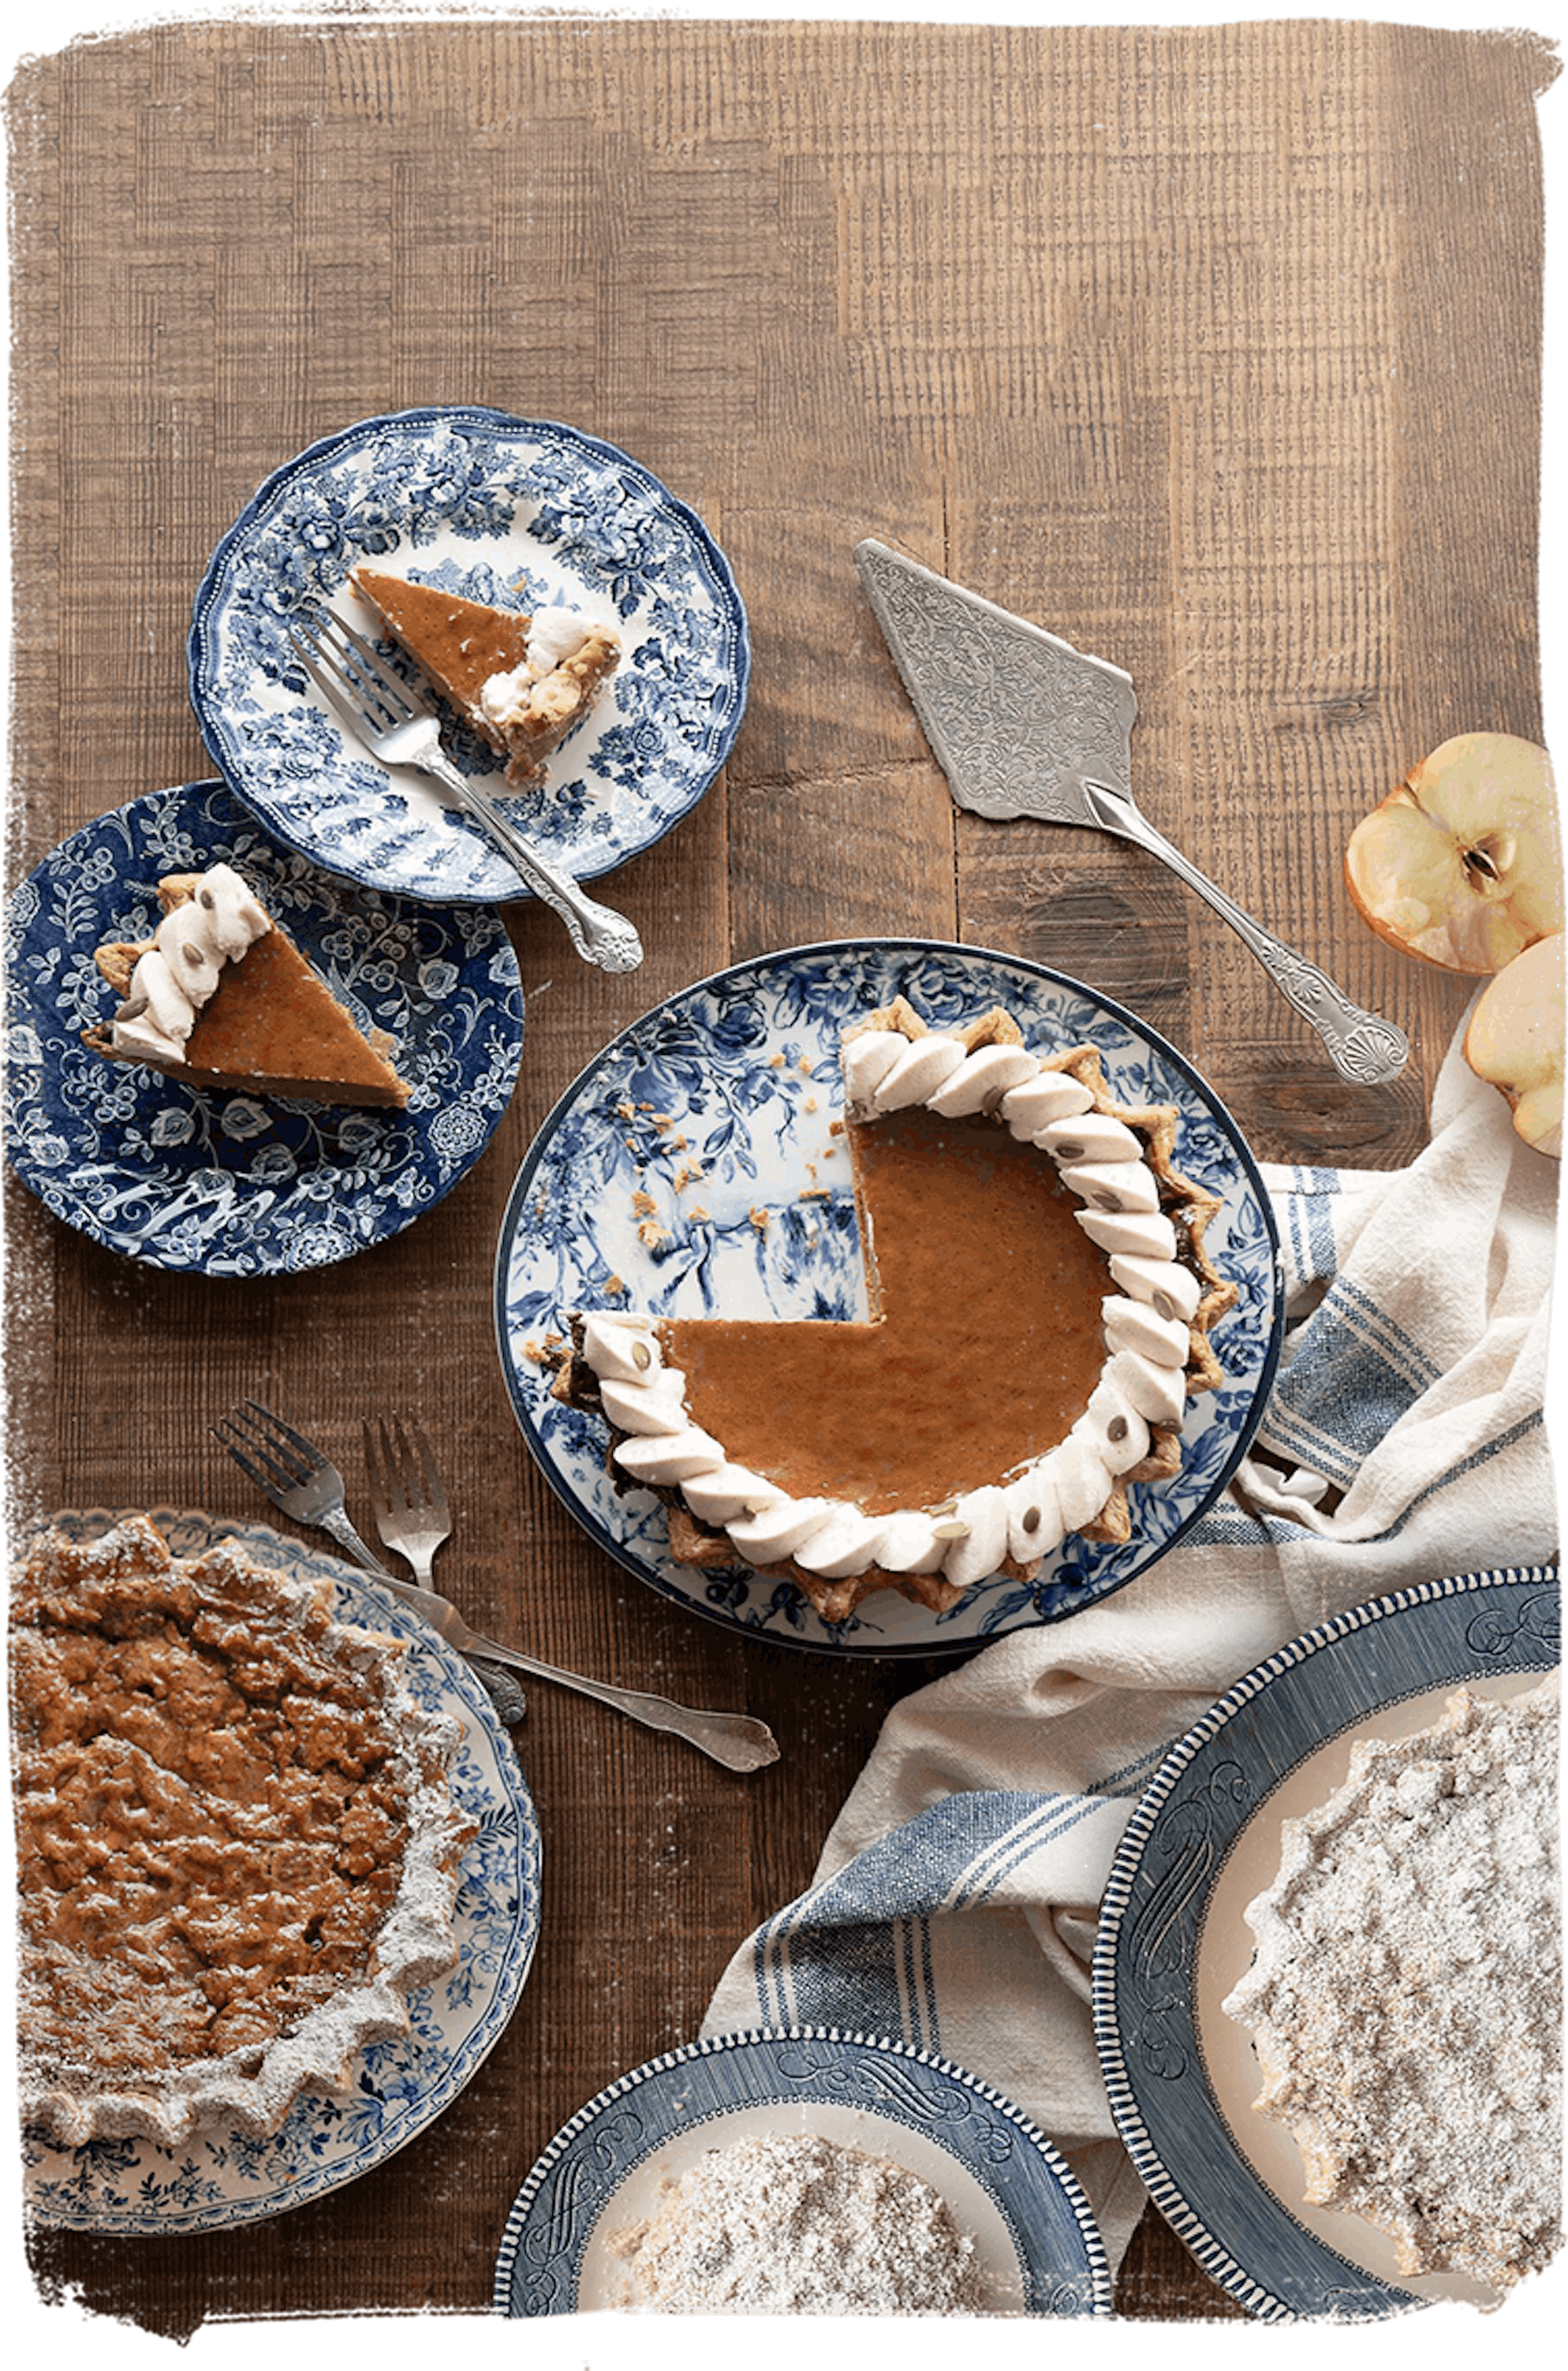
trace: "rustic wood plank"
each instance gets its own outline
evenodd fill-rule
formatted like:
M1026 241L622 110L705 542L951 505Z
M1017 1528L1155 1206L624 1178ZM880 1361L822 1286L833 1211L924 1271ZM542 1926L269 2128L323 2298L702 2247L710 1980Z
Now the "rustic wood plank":
M1262 1156L1392 1165L1412 1153L1464 987L1396 958L1356 922L1338 873L1351 824L1447 733L1480 724L1539 735L1535 573L1541 228L1535 98L1556 68L1539 42L1322 21L1155 30L539 21L455 24L179 24L122 31L29 62L13 86L16 607L12 877L76 824L142 791L210 773L183 690L189 603L215 538L267 473L316 437L384 409L467 399L582 425L638 455L702 515L736 566L755 636L754 697L723 782L679 830L614 878L651 951L633 981L585 974L538 908L510 916L529 1000L523 1080L490 1153L444 1205L361 1262L251 1287L167 1277L116 1261L52 1222L7 1178L10 1412L21 1508L156 1498L250 1517L255 1500L206 1429L212 1415L252 1391L318 1432L357 1483L362 1414L412 1404L432 1423L462 1523L446 1568L478 1618L565 1663L763 1713L786 1747L780 1768L749 1785L541 1686L521 1747L547 1833L545 1936L520 2011L478 2078L419 2147L337 2195L255 2229L157 2245L35 2236L40 2284L177 2337L215 2314L483 2308L506 2205L549 2134L607 2079L695 2031L716 1977L750 1926L801 1889L887 1707L927 1675L917 1668L835 1667L684 1620L595 1555L530 1464L509 1414L490 1335L490 1264L511 1181L539 1122L594 1051L651 1001L732 960L817 938L910 933L1013 948L1133 1004L1205 1070ZM1410 1076L1374 1095L1343 1087L1221 923L1148 859L1085 833L957 815L859 592L849 553L872 533L1129 668L1140 694L1136 779L1152 818L1234 895L1412 1031ZM1119 2290L1124 2313L1192 2319L1233 2311L1161 2222L1146 2219Z

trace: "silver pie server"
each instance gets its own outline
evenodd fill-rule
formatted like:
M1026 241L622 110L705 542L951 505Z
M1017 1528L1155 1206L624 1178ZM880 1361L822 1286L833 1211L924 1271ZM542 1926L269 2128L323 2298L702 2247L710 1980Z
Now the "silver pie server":
M1020 817L1097 828L1136 844L1166 864L1228 923L1266 969L1277 988L1320 1037L1338 1073L1355 1084L1379 1084L1398 1075L1409 1058L1409 1039L1394 1024L1356 1005L1319 967L1259 924L1147 822L1132 797L1130 741L1137 703L1130 676L871 538L855 547L855 559L868 596L923 730L958 805L990 818Z

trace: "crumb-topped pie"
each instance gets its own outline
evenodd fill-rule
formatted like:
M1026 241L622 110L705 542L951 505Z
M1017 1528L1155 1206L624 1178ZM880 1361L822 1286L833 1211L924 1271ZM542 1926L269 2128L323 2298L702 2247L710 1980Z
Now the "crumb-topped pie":
M266 1568L229 1541L178 1559L150 1520L135 1514L88 1544L51 1531L35 1543L12 1592L12 1694L20 1894L20 2095L25 2118L64 2145L127 2134L176 2142L199 2124L263 2135L277 2132L301 2089L341 2088L364 2044L408 2030L408 1993L455 1964L458 1860L473 1827L453 1800L447 1775L459 1725L419 1704L407 1684L398 1643L336 1618L328 1583Z
M1262 2079L1256 2110L1290 2132L1301 2152L1305 2202L1354 2214L1389 2237L1400 2273L1463 2273L1502 2293L1551 2260L1560 2244L1562 2092L1561 1897L1556 1849L1559 1687L1556 1678L1505 1702L1456 1689L1438 1722L1412 1736L1357 1741L1344 1782L1316 1810L1283 1823L1279 1873L1245 1912L1255 1938L1254 1962L1223 2004L1251 2031Z
M1033 1576L1068 1533L1115 1543L1132 1537L1134 1488L1177 1473L1187 1399L1221 1379L1209 1334L1238 1297L1204 1248L1217 1200L1175 1167L1176 1107L1129 1108L1114 1101L1092 1045L1035 1055L1013 1014L995 1007L961 1029L934 1031L902 996L844 1033L845 1117L870 1310L866 1322L663 1317L611 1311L569 1313L568 1337L549 1353L558 1397L605 1417L613 1474L665 1498L674 1560L701 1567L751 1567L793 1579L824 1621L838 1623L880 1588L942 1612L988 1575Z
M507 760L506 780L520 787L542 779L545 760L582 719L619 662L618 635L562 605L548 605L532 612L505 610L362 564L351 573L351 584L429 680L490 746Z
M201 873L169 874L156 884L162 916L151 941L108 941L95 952L96 967L121 1000L111 1017L82 1033L87 1049L112 1062L144 1065L188 1084L357 1106L404 1106L411 1092L391 1063L392 1041L384 1030L364 1034L234 867L222 862Z

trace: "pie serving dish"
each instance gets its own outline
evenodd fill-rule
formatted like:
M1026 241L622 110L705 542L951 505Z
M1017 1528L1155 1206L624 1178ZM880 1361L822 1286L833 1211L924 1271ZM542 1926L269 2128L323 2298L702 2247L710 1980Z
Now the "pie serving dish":
M1125 1584L1187 1533L1220 1493L1251 1440L1275 1370L1283 1313L1276 1234L1262 1178L1233 1121L1182 1057L1127 1012L1084 986L1017 957L931 942L890 940L805 947L738 966L671 997L620 1034L567 1091L538 1133L516 1177L502 1231L495 1275L495 1315L502 1367L519 1427L547 1478L600 1547L669 1599L730 1626L824 1652L898 1657L959 1652L1018 1628L1063 1618ZM670 1558L664 1507L650 1491L617 1491L605 1472L605 1426L553 1399L539 1347L579 1308L774 1318L863 1316L865 1282L854 1204L843 1160L831 1159L832 1128L843 1105L837 1046L845 1024L900 992L938 1027L1000 1001L1045 1046L1096 1043L1113 1097L1177 1105L1179 1164L1222 1201L1205 1244L1239 1297L1214 1334L1224 1385L1190 1402L1176 1477L1138 1493L1138 1519L1125 1545L1094 1545L1071 1535L1034 1581L982 1580L945 1614L882 1590L838 1625L818 1619L791 1581L749 1570L698 1572Z
M203 782L144 795L75 832L15 892L8 913L7 1151L20 1178L53 1214L111 1251L163 1268L223 1276L293 1273L332 1264L399 1232L452 1190L485 1151L510 1101L522 1054L525 1005L515 953L493 912L426 907L357 889L276 843L220 782ZM148 937L159 916L155 884L166 873L202 869L222 861L235 865L361 1025L386 1029L413 1093L405 1109L357 1110L189 1087L143 1067L108 1063L81 1046L81 1030L108 1018L116 1000L92 961L100 942Z
M421 1702L460 1718L463 1735L450 1773L454 1799L478 1827L463 1857L455 1918L460 1957L451 1972L411 1995L409 2034L361 2051L351 2094L301 2096L274 2137L199 2130L176 2145L134 2137L96 2139L67 2149L29 2130L22 2137L28 2213L41 2224L121 2237L213 2230L257 2222L327 2194L375 2167L421 2134L454 2102L499 2040L523 1993L540 1926L542 1855L538 1819L513 1746L476 1674L416 1613L352 1569L262 1525L222 1521L199 1512L154 1509L151 1516L177 1556L194 1556L220 1538L234 1538L261 1563L332 1584L339 1616L408 1641L407 1682ZM96 1538L117 1520L108 1510L69 1510L51 1520L75 1538Z
M502 782L502 761L470 731L450 720L445 743L454 762L506 802L541 851L579 879L605 873L660 839L699 802L725 760L744 711L751 664L746 617L729 566L697 515L630 456L572 428L476 405L426 408L365 419L314 444L266 480L219 542L198 593L189 640L190 696L213 763L276 838L318 865L383 891L452 903L489 903L519 896L516 872L429 780L407 769L387 769L351 734L307 677L288 639L290 620L307 606L326 604L372 638L377 621L348 587L349 572L362 561L497 607L529 609L558 601L614 627L623 646L620 665L587 717L549 759L545 782L514 800ZM386 643L388 665L408 676L411 666Z
M1249 2032L1220 2006L1250 1965L1254 1939L1244 1911L1279 1870L1282 1823L1323 1803L1345 1777L1352 1745L1360 1736L1404 1737L1432 1727L1457 1684L1500 1697L1533 1688L1560 1660L1560 1618L1556 1569L1539 1566L1443 1579L1357 1607L1282 1648L1235 1685L1168 1754L1129 1824L1105 1891L1094 1960L1094 2008L1100 2058L1119 2133L1158 2205L1211 2277L1261 2320L1383 2319L1441 2297L1489 2298L1475 2284L1447 2273L1401 2279L1389 2240L1350 2214L1304 2204L1302 2165L1291 2134L1252 2109L1262 2081Z
M661 2057L616 2081L569 2121L537 2161L510 2213L497 2262L493 2299L497 2313L521 2319L614 2309L625 2300L627 2276L610 2240L651 2212L663 2185L697 2164L705 2152L759 2135L813 2134L894 2161L936 2189L977 2245L985 2272L987 2313L1055 2317L1105 2316L1111 2311L1111 2279L1102 2242L1081 2188L1061 2155L1010 2101L949 2061L891 2041L815 2027L712 2036Z

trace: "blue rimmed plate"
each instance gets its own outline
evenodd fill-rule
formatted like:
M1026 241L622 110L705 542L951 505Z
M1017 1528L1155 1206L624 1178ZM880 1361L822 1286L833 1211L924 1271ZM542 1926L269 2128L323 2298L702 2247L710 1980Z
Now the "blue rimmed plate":
M986 2285L986 2313L1061 2317L1102 2316L1111 2312L1111 2280L1101 2238L1078 2183L1061 2156L1014 2104L965 2071L930 2053L879 2038L805 2028L713 2036L658 2058L612 2084L563 2127L535 2167L509 2215L495 2273L494 2307L504 2316L528 2318L613 2309L625 2301L627 2279L610 2241L617 2232L647 2217L665 2182L687 2171L707 2152L755 2136L811 2134L893 2160L944 2196L959 2225L975 2239Z
M499 2040L521 1996L533 1958L540 1920L542 1853L536 1814L513 1747L472 1669L410 1610L354 1571L263 1525L225 1521L199 1512L153 1509L152 1518L178 1556L199 1554L218 1538L234 1538L263 1564L332 1582L339 1616L407 1640L406 1680L421 1702L460 1719L462 1734L450 1775L455 1798L478 1827L463 1857L455 1921L460 1955L451 1973L410 1995L410 2032L362 2051L348 2094L303 2096L271 2139L200 2131L176 2145L130 2136L59 2149L32 2131L24 2134L26 2196L29 2213L44 2225L121 2236L166 2235L251 2224L318 2198L374 2169L419 2136L458 2096ZM96 1538L117 1519L108 1510L72 1511L52 1519L76 1539Z
M522 1053L525 1006L514 950L494 913L432 908L354 889L276 845L221 783L199 783L144 795L81 828L45 859L13 896L8 916L7 1152L20 1177L54 1215L114 1252L168 1269L236 1277L307 1270L340 1260L398 1233L450 1191L482 1154L509 1104ZM359 1110L185 1087L148 1069L109 1063L80 1045L81 1030L108 1017L116 1000L92 962L101 941L148 937L159 919L155 883L165 873L204 868L222 860L238 868L361 1025L386 1028L412 1095L404 1109Z
M1169 1754L1130 1822L1106 1888L1095 1954L1093 1985L1099 2053L1119 2132L1157 2203L1210 2275L1260 2319L1380 2319L1441 2296L1491 2295L1454 2276L1398 2277L1389 2242L1356 2217L1303 2203L1303 2169L1290 2135L1252 2111L1260 2078L1248 2033L1220 2006L1251 1963L1253 1937L1243 1913L1279 1872L1282 1822L1322 1803L1345 1778L1352 1745L1360 1736L1403 1737L1434 1725L1457 1684L1504 1696L1536 1684L1560 1660L1560 1604L1555 1569L1531 1567L1440 1579L1356 1607L1281 1649L1239 1682Z
M363 420L313 445L267 480L218 545L198 593L189 641L190 695L213 763L278 839L323 867L380 890L441 901L492 903L528 895L514 870L431 781L405 768L388 771L342 728L289 647L288 622L306 604L327 602L373 637L376 620L347 586L350 570L363 560L496 606L533 607L557 600L617 630L623 659L587 718L549 758L545 784L520 796L516 814L542 850L580 878L605 873L665 836L703 797L729 752L745 704L750 662L746 617L727 562L698 516L640 464L611 445L559 423L524 420L478 405L421 409ZM452 758L492 791L505 793L498 758L455 723L445 735ZM383 644L399 672L409 664Z
M1130 1013L1084 986L1019 957L923 941L883 940L801 948L738 966L671 997L624 1031L571 1086L542 1127L519 1172L502 1226L495 1279L496 1326L503 1373L522 1434L551 1483L599 1546L667 1597L721 1622L786 1643L854 1655L931 1656L1067 1615L1119 1589L1174 1544L1215 1500L1247 1448L1274 1376L1284 1314L1276 1235L1264 1186L1236 1125L1184 1058ZM901 991L935 1024L958 1024L995 1001L1009 1005L1038 1048L1092 1040L1102 1051L1112 1093L1130 1103L1170 1102L1180 1109L1177 1165L1222 1199L1205 1241L1240 1298L1215 1336L1225 1387L1193 1401L1183 1433L1182 1471L1170 1483L1137 1491L1135 1537L1122 1548L1071 1540L1033 1583L981 1582L944 1616L881 1591L837 1627L820 1622L793 1584L745 1571L701 1574L669 1558L664 1510L651 1492L618 1492L605 1471L603 1425L552 1400L537 1349L571 1310L611 1306L741 1317L863 1316L864 1278L847 1162L832 1133L842 1102L837 1044L844 1026Z

